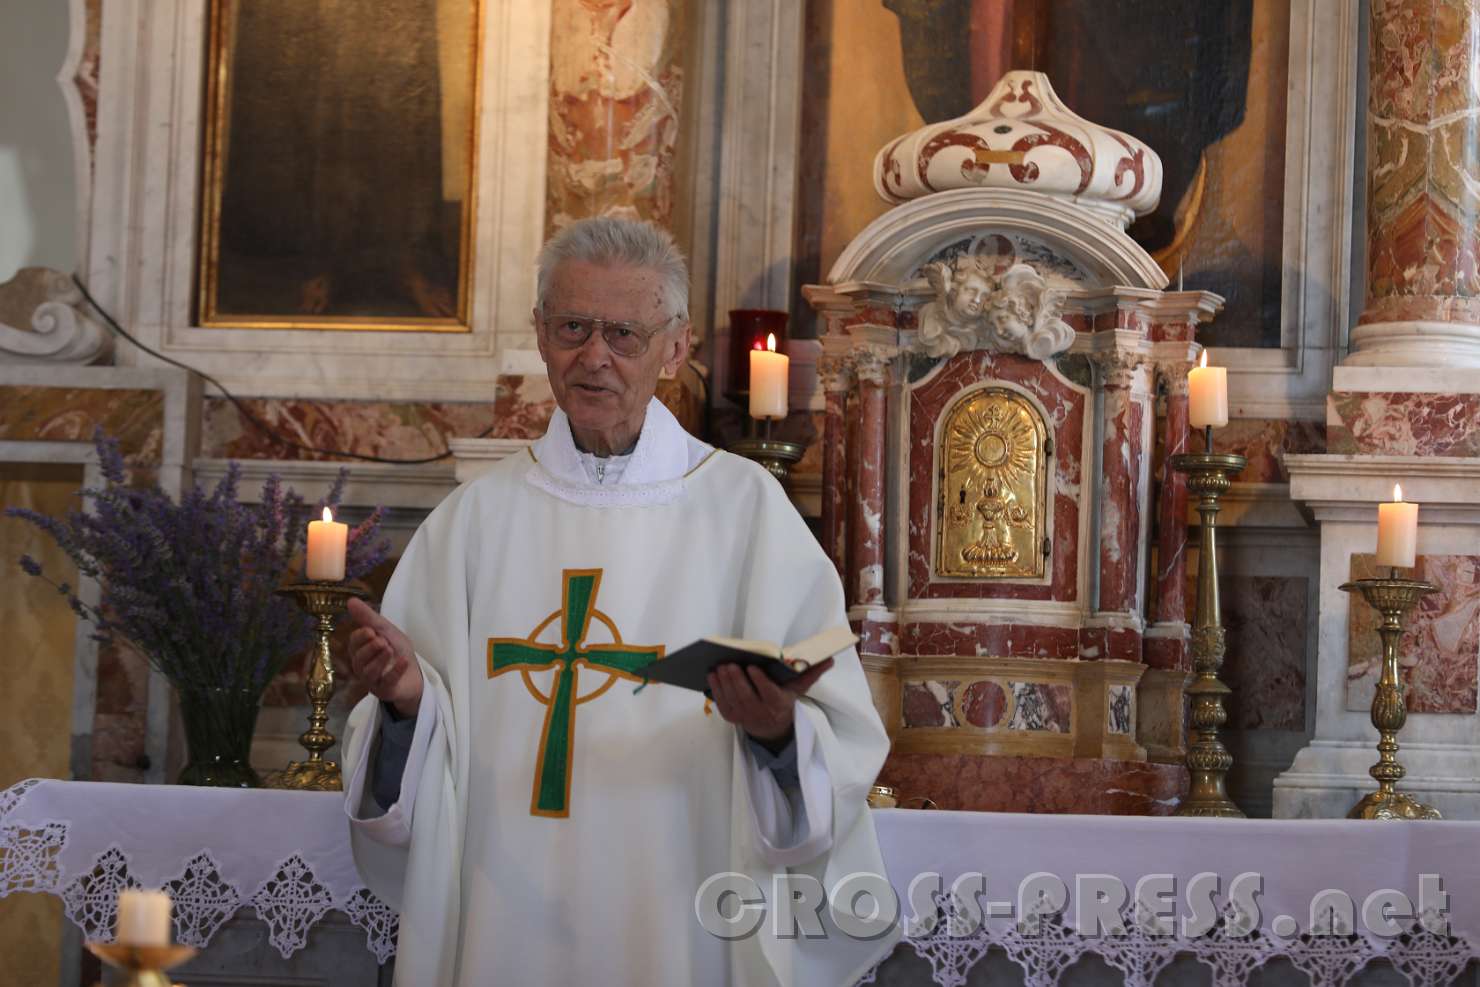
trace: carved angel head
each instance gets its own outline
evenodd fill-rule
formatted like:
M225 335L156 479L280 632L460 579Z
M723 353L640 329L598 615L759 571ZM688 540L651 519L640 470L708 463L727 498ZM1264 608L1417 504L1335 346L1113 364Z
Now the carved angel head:
M1064 297L1062 292L1052 289L1038 272L1026 264L1015 264L1002 276L1000 292L993 298L987 318L995 345L1002 350L1021 353L1034 359L1045 359L1072 345L1075 331L1061 320Z
M956 261L947 297L951 312L959 320L964 322L978 319L986 308L994 288L991 273L980 257L973 255L963 255Z

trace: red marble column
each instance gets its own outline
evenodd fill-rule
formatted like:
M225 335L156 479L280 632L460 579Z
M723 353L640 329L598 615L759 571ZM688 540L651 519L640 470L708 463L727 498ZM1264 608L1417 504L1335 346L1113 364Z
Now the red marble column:
M861 415L859 411L861 397L856 382L845 396L844 441L843 458L844 474L839 484L842 494L842 526L843 541L838 550L843 563L843 580L846 603L850 606L857 602L856 597L857 584L854 573L861 515L858 505L860 447L861 443Z
M1366 306L1351 336L1354 351L1345 363L1363 365L1480 366L1480 171L1480 139L1477 135L1480 95L1474 66L1480 58L1480 0L1371 0L1368 121L1368 266Z
M819 377L826 399L822 456L822 498L821 539L824 550L833 561L841 577L846 578L845 556L847 510L845 482L846 454L846 432L845 419L847 394L851 379L850 370L844 358L825 356L819 361Z
M854 539L850 562L854 588L853 603L860 605L883 604L885 488L886 416L887 399L886 386L888 365L886 360L866 351L857 351L857 372L859 380L859 428L855 509L857 520L853 531Z
M1145 399L1134 394L1134 383L1145 374L1133 354L1110 354L1099 363L1103 377L1103 427L1102 437L1099 594L1097 610L1104 612L1137 612L1140 608L1140 511L1144 450L1143 432L1146 410Z
M1186 622L1188 618L1186 594L1186 551L1188 540L1186 475L1172 468L1172 458L1189 450L1188 400L1188 372L1190 365L1174 364L1158 367L1158 374L1165 383L1167 392L1164 437L1165 458L1162 467L1158 513L1158 560L1156 576L1157 601L1154 619L1158 622Z
M1156 602L1153 620L1164 631L1176 628L1179 633L1148 637L1145 650L1145 663L1158 668L1190 668L1187 659L1188 610L1186 569L1188 537L1186 476L1171 467L1172 457L1189 451L1188 396L1188 373L1191 363L1160 364L1155 370L1166 391L1166 408L1163 429L1164 458L1161 467L1157 512L1158 524L1156 579Z

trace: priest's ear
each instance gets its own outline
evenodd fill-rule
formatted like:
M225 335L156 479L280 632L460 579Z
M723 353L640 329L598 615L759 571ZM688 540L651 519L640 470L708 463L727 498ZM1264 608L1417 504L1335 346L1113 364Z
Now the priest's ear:
M675 376L684 365L690 351L692 336L691 322L685 321L676 327L659 335L663 349L663 360L662 369L665 375L670 377Z

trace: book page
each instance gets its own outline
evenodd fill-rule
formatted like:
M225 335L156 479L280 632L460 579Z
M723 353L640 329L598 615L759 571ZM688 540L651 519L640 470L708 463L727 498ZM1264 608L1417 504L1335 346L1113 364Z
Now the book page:
M798 659L810 665L815 664L844 650L856 643L858 639L847 626L837 626L819 633L785 648L783 654L786 659Z
M781 650L777 645L768 642L724 637L707 637L706 640L722 645L764 656L774 658L781 658Z

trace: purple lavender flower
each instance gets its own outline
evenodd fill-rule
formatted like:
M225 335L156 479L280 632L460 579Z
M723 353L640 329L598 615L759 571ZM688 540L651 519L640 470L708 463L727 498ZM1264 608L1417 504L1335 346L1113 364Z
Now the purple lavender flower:
M311 640L311 621L292 601L273 592L292 575L296 576L311 512L301 496L284 487L276 476L268 477L258 504L239 503L240 468L234 463L209 495L196 484L175 502L157 485L129 486L129 473L116 442L97 432L94 437L105 485L82 491L90 510L70 512L60 519L24 509L6 509L5 514L29 521L51 537L76 565L81 575L97 580L101 591L98 605L88 604L71 585L52 583L78 615L94 624L94 638L104 643L126 638L178 687L250 689L260 693L289 657L301 652ZM345 577L361 578L386 558L390 544L379 537L380 510L350 532ZM337 508L348 474L342 470L325 501ZM24 555L19 561L24 572L48 580L36 560Z

